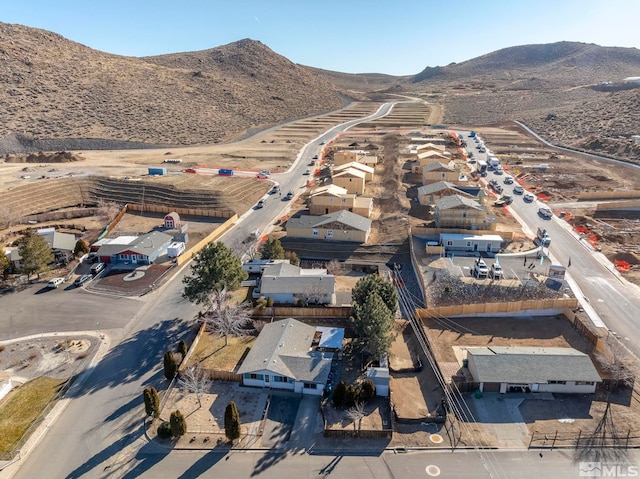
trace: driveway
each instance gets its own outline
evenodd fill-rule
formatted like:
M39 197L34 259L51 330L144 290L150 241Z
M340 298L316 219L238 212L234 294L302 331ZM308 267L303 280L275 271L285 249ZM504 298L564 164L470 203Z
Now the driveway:
M272 448L278 446L285 446L287 442L290 438L293 426L296 419L301 400L298 395L271 394L270 403L263 432L262 443L262 447Z

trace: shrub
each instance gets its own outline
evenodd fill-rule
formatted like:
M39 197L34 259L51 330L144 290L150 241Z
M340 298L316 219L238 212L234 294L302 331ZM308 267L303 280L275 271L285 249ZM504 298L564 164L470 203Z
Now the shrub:
M347 387L344 381L340 381L334 390L332 400L335 407L342 407L344 403L345 399L346 391Z
M303 299L299 298L298 298L295 303L296 307L304 307L304 303Z
M171 438L172 434L171 430L171 426L169 422L165 421L160 424L160 425L157 429L158 438L159 437L162 439L166 439Z
M172 437L180 437L184 435L187 431L187 426L185 418L179 410L175 410L177 411L172 412L170 418L170 429Z
M143 397L145 406L145 411L148 416L157 417L159 416L159 407L160 403L159 396L156 389L152 387L144 389L143 393Z
M359 397L360 401L367 402L371 400L375 397L376 393L375 385L374 385L373 381L369 380L365 380L360 387L360 392Z
M267 297L266 300L266 307L273 307L273 298L271 297Z
M359 388L350 384L346 389L345 394L344 403L344 407L348 408L354 406L357 401L358 401L359 397Z
M188 351L188 347L186 342L183 340L181 340L178 345L178 352L182 355L182 359L184 359L186 356Z
M172 351L167 351L164 356L164 373L167 380L171 380L175 377L177 370L178 365L176 360Z

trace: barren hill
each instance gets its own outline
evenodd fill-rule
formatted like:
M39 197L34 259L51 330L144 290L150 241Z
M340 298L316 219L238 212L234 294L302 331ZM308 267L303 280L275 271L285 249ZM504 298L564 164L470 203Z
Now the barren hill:
M16 146L22 134L28 139L87 138L169 145L212 143L233 137L251 128L269 125L341 107L344 102L336 88L328 81L278 55L259 42L247 40L205 51L145 58L133 58L104 53L68 40L55 33L23 26L0 23L0 76L3 86L0 90L0 139L9 136L6 144ZM98 147L118 147L112 142Z

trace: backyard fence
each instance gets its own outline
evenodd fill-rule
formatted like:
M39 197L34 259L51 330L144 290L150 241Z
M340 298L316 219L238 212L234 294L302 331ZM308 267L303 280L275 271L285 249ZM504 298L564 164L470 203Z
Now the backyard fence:
M640 448L640 436L637 431L628 430L617 434L609 433L603 434L603 432L578 430L577 434L575 433L563 433L556 431L552 433L546 433L534 431L531 436L528 449L539 448L549 449L560 448L569 448L590 450L607 449L621 449Z
M233 215L207 236L176 259L177 266L180 266L192 259L192 257L205 247L206 245L220 237L225 232L234 224L237 219L237 215Z
M290 317L299 318L340 318L349 319L351 312L351 307L266 307L261 310L257 308L254 311L254 317L271 318L286 318Z
M574 298L560 298L556 299L549 299L531 300L512 302L486 303L479 303L447 306L415 310L420 319L456 316L471 316L477 314L512 313L531 310L556 310L561 311L574 308L578 306L578 301Z

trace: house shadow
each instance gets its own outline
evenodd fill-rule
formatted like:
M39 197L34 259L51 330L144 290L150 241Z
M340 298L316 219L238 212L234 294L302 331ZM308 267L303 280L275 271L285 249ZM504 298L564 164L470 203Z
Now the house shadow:
M557 394L553 393L554 400L539 400L526 397L519 407L520 413L526 423L533 423L536 421L544 421L553 420L560 421L584 419L593 419L591 412L591 407L596 398L595 394L582 395L584 394ZM510 396L508 392L505 396L508 398ZM536 396L531 394L523 396Z

